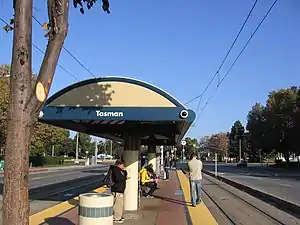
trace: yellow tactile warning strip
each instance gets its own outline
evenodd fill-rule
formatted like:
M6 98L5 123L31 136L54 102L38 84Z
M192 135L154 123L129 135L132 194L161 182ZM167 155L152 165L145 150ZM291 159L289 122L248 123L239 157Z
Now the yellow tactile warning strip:
M32 225L38 225L44 223L46 218L52 218L65 212L77 206L78 204L78 196L74 198L56 205L46 209L42 211L32 215L29 218L29 224ZM105 187L101 187L91 191L94 192L101 193L106 191L108 189Z
M203 202L195 207L191 207L190 205L187 206L191 221L193 225L198 225L202 224L207 225L218 225L218 224L208 209ZM186 202L190 202L191 201L190 194L190 187L188 179L184 173L180 170L177 170L178 177L181 184L182 189L184 193L184 198Z

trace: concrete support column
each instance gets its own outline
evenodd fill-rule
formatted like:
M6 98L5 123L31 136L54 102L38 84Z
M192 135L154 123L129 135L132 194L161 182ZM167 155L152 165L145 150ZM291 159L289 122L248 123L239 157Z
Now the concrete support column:
M138 193L139 171L138 171L140 148L140 140L139 136L134 134L129 134L131 135L126 135L125 140L124 147L123 158L125 162L126 170L128 174L129 179L126 182L126 188L124 194L124 210L127 211L137 211L138 209Z
M156 171L157 162L156 155L156 144L154 143L152 143L148 145L148 155L147 153L148 161L148 166L151 163L153 166L153 170Z

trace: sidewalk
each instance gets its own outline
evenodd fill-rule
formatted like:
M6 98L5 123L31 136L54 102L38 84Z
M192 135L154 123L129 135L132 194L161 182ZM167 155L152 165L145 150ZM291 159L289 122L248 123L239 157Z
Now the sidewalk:
M138 219L125 220L123 224L126 225L181 225L198 224L201 222L206 225L216 224L214 219L206 207L204 203L202 203L196 207L190 207L189 196L189 187L187 177L180 171L172 171L170 174L170 181L161 181L158 186L159 188L154 194L156 198L150 199L142 198L140 206ZM29 225L37 225L41 224L46 225L78 225L78 201L72 201L68 203L70 205L69 209L61 213L57 212L57 216L51 218L44 214L44 223L35 224L31 223Z

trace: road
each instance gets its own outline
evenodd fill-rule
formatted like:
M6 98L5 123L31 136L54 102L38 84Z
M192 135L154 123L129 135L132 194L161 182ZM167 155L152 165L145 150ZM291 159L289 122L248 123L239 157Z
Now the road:
M271 169L260 167L238 168L233 164L219 164L218 169L219 175L258 190L262 191L298 205L300 206L300 197L299 193L300 187L300 176L293 172L289 172L282 170L275 169ZM214 170L214 164L210 164L204 163L204 169L213 172Z
M109 164L99 164L101 165L90 167L82 167L62 170L62 169L55 171L33 174L29 174L29 187L30 209L30 214L33 214L43 210L59 203L70 199L82 193L90 191L99 187L104 176L104 173L107 172ZM0 177L0 193L2 199L3 187L3 177ZM3 215L0 215L0 224L2 224L1 220ZM1 202L1 209L2 207L2 200ZM2 214L1 210L0 214Z

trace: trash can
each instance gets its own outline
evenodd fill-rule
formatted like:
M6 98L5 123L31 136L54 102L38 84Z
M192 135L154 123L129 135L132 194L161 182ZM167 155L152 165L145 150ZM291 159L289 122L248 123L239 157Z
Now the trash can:
M0 171L3 171L4 169L4 160L1 160L0 163Z
M107 193L87 193L79 195L79 208L78 212L79 216L78 222L79 220L79 225L113 225L113 197L111 194Z

